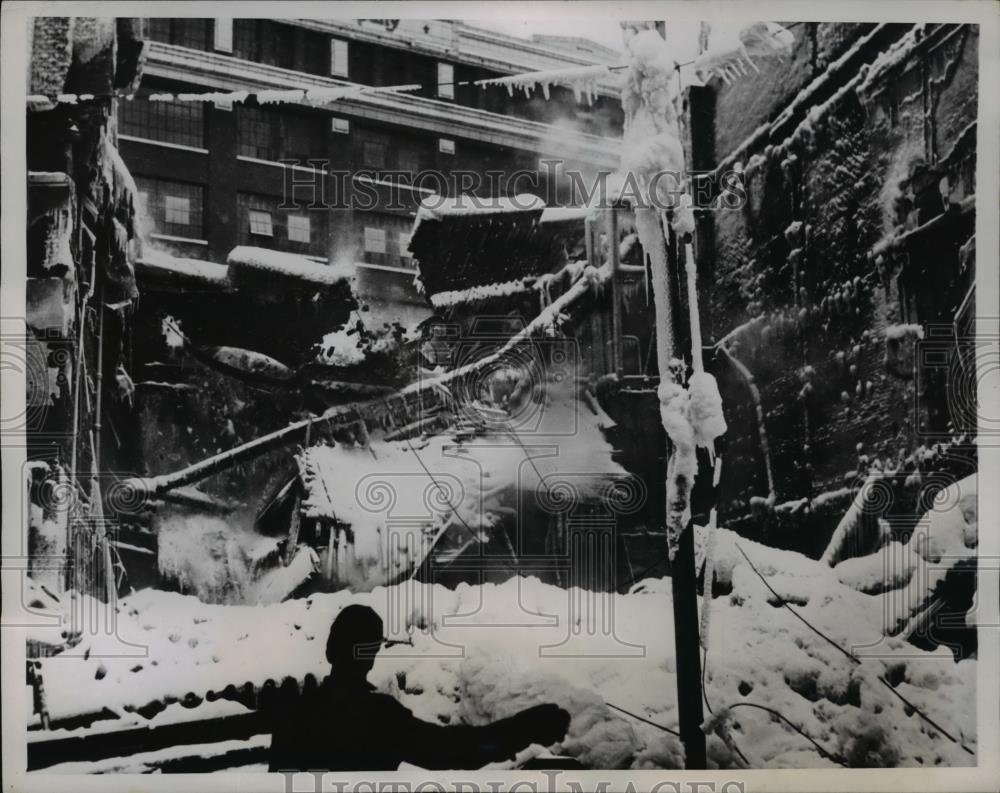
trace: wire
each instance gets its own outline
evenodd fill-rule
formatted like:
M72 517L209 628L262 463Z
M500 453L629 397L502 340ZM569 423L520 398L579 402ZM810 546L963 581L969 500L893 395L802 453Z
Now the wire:
M735 546L753 570L772 594L778 599L779 603L788 609L795 616L808 627L824 639L851 661L856 664L862 663L858 658L844 648L831 638L814 626L794 609L787 602L767 581L759 571L753 564L738 542Z
M452 515L456 517L472 538L478 542L481 542L480 535L474 531L462 515L458 508L452 504L447 492L443 486L438 482L421 457L411 442L408 436L404 438L409 449L413 454L422 469L441 494ZM516 575L519 571L509 564L505 562L501 565L509 572ZM387 408L390 408L387 400L383 400Z
M714 711L710 704L707 693L706 681L707 659L707 647L703 648L702 667L702 679L701 684L703 699L704 703L710 714L714 715ZM723 730L721 733L722 740L736 752L748 768L752 767L752 764L740 748L728 730Z
M631 717L632 718L645 723L680 738L681 736L679 732L671 728L666 727L622 708L609 702L604 702L608 707L620 712Z
M832 645L854 663L860 665L862 661L818 629L802 616L779 594L770 585L749 558L740 545L736 542L736 546L753 571L778 600L780 604L787 609L813 631ZM947 738L958 745L969 754L975 755L974 751L952 735L929 716L923 712L920 708L893 687L883 675L879 675L877 679L892 693L924 720Z
M740 707L747 707L762 710L769 713L778 718L811 743L822 756L847 768L851 767L847 762L823 748L820 744L799 727L778 711L769 707L755 703L745 702L739 702L727 706L728 711Z

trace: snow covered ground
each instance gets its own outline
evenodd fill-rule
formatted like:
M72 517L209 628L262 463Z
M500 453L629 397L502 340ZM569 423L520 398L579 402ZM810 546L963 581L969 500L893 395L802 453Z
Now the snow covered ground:
M189 596L146 589L122 600L118 636L149 647L146 659L101 656L121 645L107 636L85 637L73 658L52 657L41 662L52 721L107 708L124 714L151 702L197 701L228 686L327 674L323 648L329 625L340 608L351 602L367 603L384 615L388 635L413 641L383 649L369 679L427 721L483 723L544 701L555 701L573 714L568 736L555 750L593 768L681 768L682 748L677 737L608 708L609 702L671 729L677 727L673 625L669 579L649 579L622 596L566 590L518 576L500 585L446 587L412 583L355 595L345 591L260 607L209 605ZM830 757L854 766L901 766L970 765L976 759L910 710L877 679L883 675L935 722L974 751L976 746L975 660L955 663L947 649L926 653L897 638L884 638L880 600L841 583L835 570L794 553L767 548L720 529L715 556L718 580L733 587L730 594L712 600L705 679L710 762L713 767L743 767L737 747L753 767L820 767L833 764L805 738L762 709L735 705L749 703L773 708L815 740ZM856 664L780 604L734 548L737 541L773 587L815 627L862 659Z

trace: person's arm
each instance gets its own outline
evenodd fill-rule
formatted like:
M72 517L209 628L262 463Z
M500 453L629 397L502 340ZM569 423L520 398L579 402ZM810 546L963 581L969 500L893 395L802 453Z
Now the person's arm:
M406 761L418 766L430 769L476 769L488 763L507 759L532 743L549 745L557 742L563 738L569 723L569 714L552 703L530 708L511 717L483 726L460 725L452 726L438 725L418 719L408 710L400 705L401 732L400 751Z

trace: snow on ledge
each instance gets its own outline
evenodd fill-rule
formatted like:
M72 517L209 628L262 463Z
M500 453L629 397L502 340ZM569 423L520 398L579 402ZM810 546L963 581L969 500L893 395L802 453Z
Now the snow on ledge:
M138 263L140 267L148 271L174 275L199 281L211 285L225 288L229 287L228 267L223 264L196 259L176 257L164 251L153 249L143 250L142 256Z
M529 291L530 288L525 278L512 281L476 286L461 290L443 291L430 296L431 303L435 310L467 303L489 300L495 298L507 297Z
M227 258L229 266L235 270L252 270L260 273L288 277L326 286L335 286L351 278L354 272L348 267L341 265L325 265L296 254L249 246L238 246L231 251Z
M595 212L594 207L548 207L543 210L539 223L557 222L583 221L592 216Z
M523 193L510 197L500 196L485 198L468 195L460 195L449 197L437 194L429 195L421 201L414 228L423 220L438 220L447 217L496 214L545 210L547 204L540 198L532 194Z

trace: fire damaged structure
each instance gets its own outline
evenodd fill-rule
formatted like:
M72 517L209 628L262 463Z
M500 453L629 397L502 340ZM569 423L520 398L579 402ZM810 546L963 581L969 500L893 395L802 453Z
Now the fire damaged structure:
M978 29L974 25L799 23L789 30L787 58L760 61L739 78L721 66L679 92L680 145L691 174L692 231L681 229L682 206L656 217L669 283L656 284L655 254L640 243L645 207L623 187L603 206L551 206L536 195L426 195L403 234L424 321L408 325L370 321L364 295L379 279L305 254L228 244L225 263L186 257L192 242L136 252L135 185L113 147L115 92L134 91L143 52L139 25L118 19L102 60L76 41L74 23L36 22L36 59L63 57L67 64L57 83L38 65L28 125L59 145L29 151L29 339L46 363L34 397L46 423L29 435L31 581L42 608L57 612L67 587L123 604L121 617L148 636L148 656L72 657L70 646L36 647L30 674L35 692L28 769L200 771L259 767L267 755L270 709L280 692L317 692L324 616L354 596L390 600L386 633L439 659L456 660L428 600L446 599L445 620L477 628L476 587L518 598L517 627L552 628L541 592L588 593L566 598L566 635L532 656L583 659L564 691L578 730L562 747L575 763L629 768L683 766L687 747L657 732L619 728L593 681L615 675L578 651L583 634L594 657L648 659L643 673L676 683L684 675L665 648L687 627L706 667L691 696L700 708L709 686L731 699L766 690L835 748L819 752L823 764L936 765L973 752L968 730L942 749L938 733L888 729L872 740L863 719L904 711L897 701L858 693L864 683L823 641L786 631L789 658L765 663L767 629L790 600L829 628L877 597L890 617L872 640L896 666L871 677L888 688L944 689L975 716L976 627L937 618L972 608L976 568L975 232ZM693 450L690 515L702 623L671 628L650 653L615 624L662 618L663 577L679 574L664 528L673 441L665 429L665 386L691 384L696 372L717 380L725 434ZM442 723L464 718L453 705L468 696L483 721L499 714L504 682L477 678L489 661L447 678L399 655L379 682ZM717 768L752 766L732 736L751 744L720 709L707 723L709 756ZM44 566L47 553L123 571L99 589ZM706 604L713 605L750 659L724 672ZM924 682L905 665L924 650L958 670ZM759 747L765 765L801 762L803 729L787 745ZM75 691L58 666L73 657L87 681ZM678 715L673 698L642 711L662 721ZM42 98L71 91L109 98L43 104ZM183 53L166 41L156 48L161 72ZM740 554L771 592L753 595ZM86 557L73 557L74 531L90 538ZM74 507L60 512L51 498L69 487ZM103 89L88 82L102 61L109 69ZM888 548L902 561L887 574L880 553ZM670 384L662 360L664 338L671 342ZM114 520L114 539L100 528L104 515ZM210 241L216 255L232 224ZM231 110L211 104L215 125Z
M107 471L131 469L135 450L128 430L135 389L130 374L137 287L134 269L134 242L137 235L136 186L117 149L117 98L135 91L141 77L145 48L142 21L136 18L36 18L30 28L32 54L27 101L27 265L24 354L27 387L25 501L29 584L45 590L44 600L72 590L106 599L113 593L123 565L111 563L123 550L106 532ZM43 640L34 649L42 655L54 648Z

